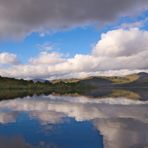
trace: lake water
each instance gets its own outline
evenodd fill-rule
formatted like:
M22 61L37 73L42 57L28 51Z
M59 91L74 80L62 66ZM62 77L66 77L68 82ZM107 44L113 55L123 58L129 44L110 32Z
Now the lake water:
M26 97L22 99L18 98L13 100L0 101L0 148L148 148L148 101L134 101L124 98L113 98L99 99L91 98L80 96L56 96L50 95L48 96L40 96Z

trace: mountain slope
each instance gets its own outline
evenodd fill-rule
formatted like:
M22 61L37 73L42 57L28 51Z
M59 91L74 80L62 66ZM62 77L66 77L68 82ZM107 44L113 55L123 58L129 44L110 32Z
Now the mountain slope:
M12 98L11 97L13 93L13 97L25 96L29 95L40 94L47 94L51 93L60 94L71 94L86 95L96 97L108 97L106 96L115 97L121 96L125 97L129 96L131 98L141 98L144 100L148 100L148 74L146 73L137 73L139 74L134 74L121 77L117 76L111 77L90 77L82 79L73 79L61 80L57 80L50 82L49 81L43 82L35 82L31 80L29 81L23 80L19 80L12 78L0 77L0 99L8 98Z

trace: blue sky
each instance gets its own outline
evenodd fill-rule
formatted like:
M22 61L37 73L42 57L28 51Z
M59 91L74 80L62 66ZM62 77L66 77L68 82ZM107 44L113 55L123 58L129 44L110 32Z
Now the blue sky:
M3 52L5 51L10 52L17 54L19 58L25 62L27 62L27 61L30 57L38 55L39 52L41 52L40 46L43 46L47 44L53 46L54 50L61 52L65 54L69 54L69 56L73 56L78 53L80 53L85 54L90 52L91 48L91 46L97 42L99 38L100 31L94 27L92 26L88 26L90 27L82 28L75 28L71 30L61 31L60 31L46 35L43 37L39 36L41 35L37 33L33 33L25 38L26 39L17 40L1 41L0 44L0 51Z
M63 15L58 21L54 18L59 17L54 14L52 19L48 18L46 19L50 21L45 24L39 21L39 27L33 23L33 25L28 23L29 16L22 17L25 15L21 11L19 17L14 15L14 19L11 26L6 24L7 27L0 28L1 35L0 42L0 54L2 54L0 61L0 66L4 69L1 69L0 74L3 75L5 74L9 76L16 77L31 78L32 76L26 74L18 75L9 72L10 70L14 71L22 66L26 67L31 66L36 69L35 65L48 68L50 69L50 67L45 67L51 65L50 57L53 61L58 60L54 63L57 67L59 63L58 61L62 61L63 66L68 64L64 61L70 62L69 61L73 62L78 58L78 61L74 62L74 65L82 61L89 56L93 60L92 56L99 57L97 61L98 65L96 69L92 69L86 68L85 64L80 68L73 70L66 69L57 72L51 71L52 74L38 74L34 77L42 77L49 78L55 74L59 77L65 73L65 77L67 77L69 73L71 77L80 76L82 73L82 76L103 74L107 71L112 74L114 73L109 71L115 71L115 74L119 74L122 69L125 73L138 71L143 70L147 71L146 63L142 66L137 67L133 65L129 66L132 60L129 65L121 66L121 68L115 67L109 69L108 66L100 68L99 64L101 56L106 57L105 53L110 52L112 57L114 53L104 47L107 46L103 44L103 40L108 39L112 40L110 34L115 34L121 32L121 30L125 31L125 34L132 33L132 29L137 29L138 33L135 30L135 38L129 39L132 40L131 44L132 48L134 40L137 41L137 33L141 34L145 40L148 37L144 37L148 30L148 11L147 2L144 0L138 4L139 8L136 5L134 9L134 3L130 3L129 9L121 11L117 9L118 16L113 15L112 17L108 13L109 13L113 13L111 8L107 14L104 14L99 15L94 19L95 14L86 17L86 19L76 19L79 18L79 13L72 19L67 16L61 11ZM9 58L9 54L13 54L8 61L4 62L4 57ZM65 9L72 4L65 3ZM5 19L4 18L4 22L9 22L9 17ZM126 53L128 50L135 50L128 47L130 49L124 49ZM102 38L102 34L106 34L106 38ZM116 66L121 63L116 61L115 61ZM90 8L86 8L86 16L89 9ZM61 21L61 18L68 22L68 23ZM60 24L52 24L51 21L58 23ZM123 47L128 45L120 43ZM113 52L115 47L110 47ZM117 40L114 46L118 46ZM142 46L137 48L138 52L143 45ZM93 0L94 4L99 2ZM99 53L99 55L93 55L94 53ZM44 4L42 4L41 7L45 8ZM97 14L102 13L103 9L100 13L98 10ZM141 41L140 44L146 44ZM24 22L23 26L20 22ZM48 1L44 0L45 4ZM125 41L129 44L131 42ZM76 13L74 9L73 13ZM3 24L1 21L1 27ZM112 45L112 43L108 45L112 46ZM104 51L98 51L104 49ZM47 62L43 61L47 59ZM8 70L8 64L10 68ZM75 74L71 76L71 73ZM19 24L18 26L14 24ZM3 29L8 29L6 31ZM143 31L146 33L141 33ZM117 39L115 36L115 41ZM55 59L58 57L60 59ZM34 21L38 21L38 19ZM104 53L102 56L102 52ZM48 60L50 61L48 64ZM32 63L29 61L33 61ZM52 55L50 54L55 53ZM18 1L14 0L16 2Z
M0 52L9 52L14 53L20 58L22 62L27 62L30 57L33 57L38 55L41 51L40 46L42 46L46 44L48 44L54 47L54 50L61 52L70 56L70 57L75 55L76 54L87 54L91 52L93 46L97 43L100 38L101 34L114 29L124 23L132 23L136 22L143 21L147 18L148 14L148 11L146 11L141 13L137 16L129 17L122 17L117 20L107 24L103 26L99 26L99 23L95 25L86 26L80 27L59 31L54 32L48 34L48 33L43 36L40 35L40 33L32 33L29 35L23 38L19 39L2 39L0 42ZM141 26L139 27L143 30L148 30L148 21Z

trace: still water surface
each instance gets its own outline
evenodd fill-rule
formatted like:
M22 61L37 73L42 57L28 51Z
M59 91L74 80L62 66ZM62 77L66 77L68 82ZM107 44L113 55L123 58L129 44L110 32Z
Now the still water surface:
M47 96L42 96L26 97L22 99L18 98L14 100L0 101L0 148L148 148L148 102L140 101L135 101L129 100L125 98L116 98L97 99L79 96L75 97L65 96L56 96L51 95Z

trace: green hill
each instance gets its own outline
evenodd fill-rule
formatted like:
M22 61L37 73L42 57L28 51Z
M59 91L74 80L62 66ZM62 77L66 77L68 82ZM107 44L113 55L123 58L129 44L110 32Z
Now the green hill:
M81 79L63 79L53 80L52 82L53 84L62 83L62 82L65 83L84 83L85 85L92 84L90 85L94 85L96 86L100 84L105 85L111 85L109 84L118 85L130 84L137 83L147 83L148 81L148 74L146 73L140 73L136 74L132 74L124 76L109 76L111 77L103 76L93 76Z
M116 97L122 96L125 97L129 96L129 98L136 98L134 99L140 98L140 96L146 100L148 99L148 74L146 73L137 73L139 74L135 74L119 77L120 76L106 77L95 77L90 77L82 79L75 79L55 80L50 82L48 81L41 82L29 80L29 81L21 79L8 78L4 77L0 77L0 99L6 99L18 97L22 97L24 96L38 94L36 95L53 93L58 94L73 94L86 95L96 97L105 97L109 96Z

